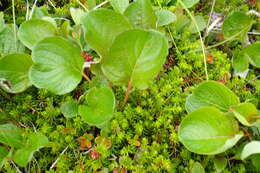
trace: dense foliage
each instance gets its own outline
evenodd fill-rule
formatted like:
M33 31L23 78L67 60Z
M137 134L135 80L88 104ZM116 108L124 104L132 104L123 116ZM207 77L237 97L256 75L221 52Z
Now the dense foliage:
M259 15L260 3L256 1L246 1L238 0L230 2L215 1L181 0L176 1L166 0L137 0L133 2L126 0L116 0L104 1L100 0L72 1L60 0L55 2L40 0L36 3L20 1L1 2L0 27L0 165L3 172L110 172L117 173L136 172L255 172L260 171L260 113L258 109L260 105L260 69Z

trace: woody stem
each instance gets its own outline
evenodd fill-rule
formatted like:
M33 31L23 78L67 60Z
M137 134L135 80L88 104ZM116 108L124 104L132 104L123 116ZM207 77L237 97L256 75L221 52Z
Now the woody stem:
M127 102L132 88L132 82L131 79L128 83L128 87L126 93L125 92L125 97L122 105L124 106Z
M87 75L83 72L82 71L82 75L86 80L90 82L91 81Z

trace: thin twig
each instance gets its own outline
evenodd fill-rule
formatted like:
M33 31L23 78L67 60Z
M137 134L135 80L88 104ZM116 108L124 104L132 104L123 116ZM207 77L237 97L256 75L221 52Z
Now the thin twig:
M26 5L26 22L29 18L29 4L28 0L26 0L27 4Z
M31 19L33 14L38 0L35 0L30 14L29 21Z
M54 168L59 160L60 160L60 157L67 151L68 147L68 145L61 153L58 158L54 161L50 168L50 170Z
M83 72L82 71L82 75L86 80L90 82L91 81L87 75Z
M94 6L93 10L97 9L101 7L109 2L108 0L105 1L101 3L95 7Z
M55 5L53 4L51 0L48 0L48 1L53 8L56 9Z
M213 21L211 25L207 28L206 33L204 36L204 37L208 36L208 35L214 28L222 19L223 18L219 17L217 19Z
M14 35L15 45L15 49L17 52L17 36L16 33L17 35L16 30L16 20L15 11L15 7L14 0L12 0L12 6L13 20L13 29Z
M22 173L13 161L11 160L12 165L13 165L18 173Z
M84 8L85 11L90 11L87 9L88 8L84 6L80 1L81 0L79 0L77 1L79 5L83 8Z
M212 16L215 4L216 0L213 0L213 3L211 9L210 14L206 27L206 29L207 27L206 32L204 36L203 39L204 41L206 37L210 31L209 29L210 27L209 26Z

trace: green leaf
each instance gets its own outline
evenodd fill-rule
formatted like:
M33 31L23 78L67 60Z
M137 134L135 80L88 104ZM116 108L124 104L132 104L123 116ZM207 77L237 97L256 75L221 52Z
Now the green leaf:
M217 172L221 172L222 171L226 168L227 164L228 163L226 158L224 157L215 157L213 161L214 162L215 170L216 168Z
M75 117L78 115L78 104L75 100L71 100L69 101L68 101L63 104L62 105L60 109L61 109L61 111L63 114L67 119Z
M192 7L200 1L198 0L182 0L182 1L187 8L191 8Z
M6 25L5 24L4 17L4 13L2 12L0 12L0 33L5 29Z
M8 124L4 124L0 125L0 143L2 143L9 146L16 148L21 148L23 146L22 139L22 133L21 129L14 125L10 123L6 123Z
M115 38L121 33L131 28L130 24L124 16L111 10L103 9L99 9L90 12L85 15L82 19L83 26L85 31L85 38L89 46L93 49L102 57L106 57L111 46Z
M150 0L137 0L129 5L124 14L129 20L135 28L148 29L155 29L156 27L157 18L154 11L153 10Z
M28 142L26 147L31 149L35 151L39 150L41 148L45 147L49 142L48 138L46 136L39 132L35 133L31 133L28 137Z
M191 173L205 173L205 171L203 167L199 162L195 162L192 168L192 169Z
M81 20L84 15L85 14L83 10L79 8L75 8L71 7L70 9L70 13L74 22L76 25L80 25L81 24Z
M115 11L120 13L123 14L126 9L127 8L129 4L129 0L110 0L111 5Z
M19 166L24 167L32 160L34 152L33 154L33 151L29 148L24 148L17 150L14 154L13 159Z
M33 49L34 45L45 38L52 36L54 36L56 32L56 27L51 23L45 20L39 19L34 19L32 20L27 21L23 23L22 23L18 31L18 36L21 41L24 45L30 49Z
M168 53L168 44L166 38L160 33L156 31L145 31L137 29L133 29L125 32L117 37L112 46L108 55L102 63L102 70L108 79L116 85L128 85L129 81L135 87L142 89L148 88L148 83L160 70L165 61L166 57Z
M260 154L257 154L253 155L250 157L252 161L252 163L255 167L257 172L258 171L259 173L260 169L260 163L259 165L260 161Z
M228 39L233 38L233 39L238 38L236 39L244 40L245 37L247 33L250 29L252 25L252 21L251 20L245 13L236 11L231 13L225 18L222 28L222 31L224 35L224 38Z
M250 63L251 64L256 67L259 68L260 68L260 41L258 41L244 48L243 51L245 55L248 59Z
M157 26L161 27L160 26L168 25L174 22L175 20L176 22L176 18L175 13L174 15L171 11L163 9L161 10L156 11L156 13L155 13L157 17Z
M9 153L9 152L10 151L5 148L6 147L0 146L0 171L3 165L4 165L7 160L6 156L7 157Z
M234 72L243 72L247 70L249 66L248 58L247 58L243 52L242 50L240 53L239 51L239 54L232 59L233 61L232 60L234 70L236 71Z
M252 155L256 154L260 154L260 141L252 141L250 142L244 146L244 147L241 154L241 159L243 160Z
M86 0L85 4L86 4L87 9L90 10L94 8L97 4L96 5L96 0Z
M48 7L47 6L44 6L40 7L35 7L32 15L32 19L41 19L45 17L49 17L48 11Z
M25 147L20 149L16 151L13 157L13 159L19 166L24 167L32 160L33 156L33 154L41 148L45 146L49 143L48 138L44 135L40 133L31 133L28 138L28 142L26 146Z
M1 58L0 59L0 87L4 89L6 91L12 93L17 93L21 92L25 90L29 87L31 86L31 82L29 80L28 76L29 70L32 64L32 61L30 56L26 54L11 54Z
M258 110L256 108L252 103L241 103L241 104L231 107L231 110L234 115L238 120L241 123L246 126L253 126L257 119L255 117L257 113Z
M59 95L68 93L75 89L82 79L81 75L84 61L80 53L80 48L75 45L67 40L66 40L61 37L50 37L41 41L33 48L32 53L32 58L35 64L31 67L29 75L32 84L39 88L44 88L49 90L54 93L59 94Z
M15 39L14 31L13 26L14 25L6 25L6 26L2 32L0 34L0 56L5 56L9 54L16 53L23 53L25 51L25 47L24 46L19 40Z
M233 118L231 115L222 113L221 111L214 107L202 107L192 112L185 117L181 122L178 134L179 135L179 139L186 148L190 151L195 153L209 155L213 155L221 153L234 146L243 135L244 134L239 133L238 123Z
M93 88L89 90L87 95L86 96L87 105L80 105L79 108L79 113L85 121L91 125L99 126L110 120L113 116L114 111L115 107L115 98L112 90L108 87L101 87L99 88Z
M230 89L226 87L222 84L214 81L208 81L200 84L193 92L193 94L188 97L185 105L187 112L190 112L204 106L212 106L216 107L222 111L228 111L230 106L233 106L239 104L239 99Z
M190 32L193 33L197 33L198 31L196 25L197 24L199 31L201 31L205 29L206 27L206 23L203 17L201 16L195 16L194 18L196 22L196 24L193 22L192 21L189 27Z

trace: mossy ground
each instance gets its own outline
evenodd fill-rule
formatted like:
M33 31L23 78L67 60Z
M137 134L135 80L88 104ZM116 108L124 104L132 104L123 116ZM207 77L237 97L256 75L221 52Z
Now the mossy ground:
M39 90L32 87L22 94L12 95L0 92L0 105L1 121L11 121L24 128L26 132L39 131L46 135L51 142L48 147L42 149L34 155L33 161L25 168L18 168L24 172L35 172L62 173L69 172L74 173L89 172L122 172L144 173L175 172L190 172L193 164L198 160L205 168L206 172L216 172L212 160L213 156L201 156L190 152L178 141L178 127L186 112L184 107L186 98L191 92L195 86L205 79L203 60L197 35L185 31L174 35L179 52L174 49L170 49L170 54L164 68L147 90L134 90L131 94L127 103L123 108L120 104L124 97L124 89L113 86L118 102L118 110L111 122L111 133L105 137L100 138L100 132L97 128L86 125L79 116L70 120L65 119L60 110L61 104L72 98L76 98L91 86L100 84L99 80L94 78L91 83L83 82L72 94L61 96L56 96L45 90ZM232 66L230 50L232 46L226 44L217 49L211 49L208 53L212 58L208 64L209 79L222 82L238 95L241 101L249 100L260 107L260 81L256 77L260 74L259 69L251 69L246 79L239 78L232 75ZM242 173L247 172L258 172L249 160L244 162L234 159L235 152L240 149L236 147L221 155L229 159L227 168L223 172L227 173L236 172ZM3 168L3 172L17 172L12 164L6 163ZM56 158L60 158L54 168L50 169ZM66 6L56 13L67 14L64 10ZM256 133L255 138L259 138L259 134ZM239 9L249 7L245 5ZM215 7L220 8L220 5Z

